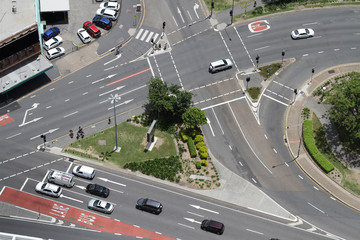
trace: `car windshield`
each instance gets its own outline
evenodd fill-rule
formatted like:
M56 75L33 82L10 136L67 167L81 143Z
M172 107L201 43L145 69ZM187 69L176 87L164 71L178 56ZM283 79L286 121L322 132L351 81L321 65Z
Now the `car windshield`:
M106 203L106 204L105 208L108 209L110 209L111 205L110 203Z
M307 29L305 29L306 33L309 34L309 30Z
M61 188L59 186L56 191L53 192L58 193L59 193Z
M295 34L298 35L299 34L298 30L295 30Z
M41 187L41 189L44 189L46 187L47 183L44 183Z

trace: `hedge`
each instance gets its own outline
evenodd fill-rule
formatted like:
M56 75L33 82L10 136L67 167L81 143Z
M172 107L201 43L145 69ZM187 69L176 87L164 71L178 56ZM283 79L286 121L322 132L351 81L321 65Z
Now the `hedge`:
M312 120L305 120L303 123L303 133L304 143L306 148L312 157L323 170L327 173L331 172L334 168L333 164L328 161L328 159L323 156L318 149L315 144L315 140L313 136L313 131Z
M189 135L187 135L185 130L181 130L183 131L180 131L180 134L183 142L187 142L189 137L187 136Z
M197 155L196 149L193 141L192 138L189 138L187 142L188 144L190 155L192 158L196 157Z

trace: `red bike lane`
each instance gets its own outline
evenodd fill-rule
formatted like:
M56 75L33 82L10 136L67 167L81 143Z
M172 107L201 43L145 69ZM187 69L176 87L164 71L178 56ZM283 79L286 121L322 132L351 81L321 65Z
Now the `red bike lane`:
M14 189L8 187L4 187L0 196L0 201L6 202L24 208L60 219L66 221L100 231L145 238L163 240L177 240L174 238L170 237L144 229L100 215L84 210L80 209L61 203L53 201L27 193Z

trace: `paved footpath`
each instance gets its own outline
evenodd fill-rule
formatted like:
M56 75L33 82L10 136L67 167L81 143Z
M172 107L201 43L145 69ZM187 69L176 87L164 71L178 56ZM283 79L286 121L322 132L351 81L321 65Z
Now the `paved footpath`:
M286 117L286 137L290 151L294 159L297 156L296 162L301 169L315 182L323 188L327 192L339 201L351 208L360 211L360 197L356 196L345 189L330 178L317 166L308 154L303 144L303 141L300 141L302 130L302 124L301 111L306 106L315 111L323 112L327 110L327 106L314 106L312 97L312 92L323 83L336 76L347 73L347 72L356 71L360 72L360 63L355 63L351 64L347 64L335 66L324 70L314 75L311 85L310 83L311 79L307 80L298 91L299 92L293 105L290 105L287 110Z

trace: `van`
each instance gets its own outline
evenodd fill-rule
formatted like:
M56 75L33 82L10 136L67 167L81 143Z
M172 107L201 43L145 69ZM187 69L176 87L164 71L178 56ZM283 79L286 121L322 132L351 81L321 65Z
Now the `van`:
M52 169L49 174L48 177L48 182L50 183L54 183L58 185L69 187L69 188L74 186L74 175L70 173L64 172L58 170L54 170Z
M211 62L209 66L209 72L212 73L216 73L216 72L232 68L233 64L231 60L229 59L221 59L223 60L214 61L216 62Z
M218 234L219 235L223 234L225 226L223 225L225 224L212 220L203 220L201 224L201 229L207 231Z

